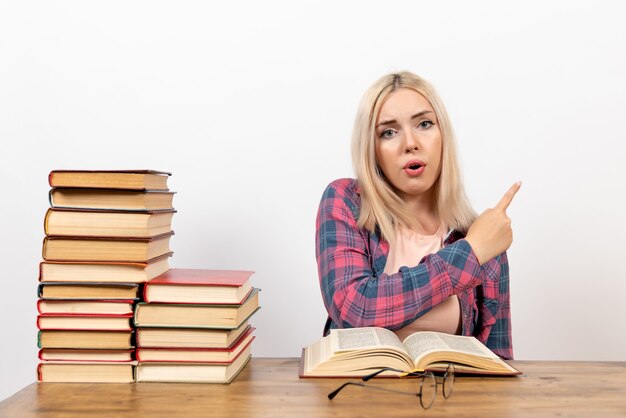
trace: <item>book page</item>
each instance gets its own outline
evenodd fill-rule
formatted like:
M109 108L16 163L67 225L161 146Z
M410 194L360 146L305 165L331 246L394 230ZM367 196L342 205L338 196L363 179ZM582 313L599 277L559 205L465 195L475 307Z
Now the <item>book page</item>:
M403 342L412 358L416 359L428 352L439 350L452 350L476 355L480 356L493 358L495 355L480 343L473 337L459 336L435 332L418 332L407 337Z
M336 329L331 330L331 342L332 352L352 350L359 350L373 348L379 348L382 346L390 346L400 350L405 351L404 347L395 334L391 331L382 328L370 327L358 328Z

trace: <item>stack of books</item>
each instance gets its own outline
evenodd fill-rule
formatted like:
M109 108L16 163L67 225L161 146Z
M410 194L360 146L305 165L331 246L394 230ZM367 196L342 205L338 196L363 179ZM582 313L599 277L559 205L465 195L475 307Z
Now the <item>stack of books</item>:
M46 235L43 245L43 260L40 265L38 296L38 344L40 348L38 372L39 381L55 382L134 382L134 328L132 322L135 303L141 298L141 284L168 271L170 252L169 242L172 235L173 193L167 187L168 173L145 170L129 171L54 171L49 174L51 208L46 213L44 225Z
M234 379L250 360L254 329L248 320L259 309L258 290L251 285L251 271L192 269L174 268L146 284L144 291L144 302L138 303L135 310L134 323L137 328L137 356L136 382L175 382L228 383Z

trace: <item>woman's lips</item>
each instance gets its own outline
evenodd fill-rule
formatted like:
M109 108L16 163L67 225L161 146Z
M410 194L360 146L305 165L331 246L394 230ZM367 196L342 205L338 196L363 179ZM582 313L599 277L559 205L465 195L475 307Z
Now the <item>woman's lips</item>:
M411 160L406 163L403 168L405 173L410 176L413 177L421 175L424 172L426 164L423 162L419 160Z
M419 167L421 168L415 169L408 168L404 169L404 170L406 174L412 177L421 175L424 172L425 168L424 166Z

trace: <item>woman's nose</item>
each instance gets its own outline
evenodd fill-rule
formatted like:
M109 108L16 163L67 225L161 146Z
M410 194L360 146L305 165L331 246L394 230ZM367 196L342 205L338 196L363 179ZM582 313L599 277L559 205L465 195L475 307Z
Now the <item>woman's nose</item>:
M405 138L405 151L408 152L414 151L419 149L420 145L418 136L414 132L410 131L406 131Z

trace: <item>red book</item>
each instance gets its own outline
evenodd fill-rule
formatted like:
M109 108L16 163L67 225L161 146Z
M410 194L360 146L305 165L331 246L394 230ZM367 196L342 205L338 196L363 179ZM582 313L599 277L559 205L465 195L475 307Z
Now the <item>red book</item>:
M147 283L144 289L144 300L149 303L157 302L161 303L196 304L241 304L252 291L251 277L254 272L250 271L173 268Z
M249 328L237 341L232 347L228 348L147 348L139 347L136 351L136 357L139 362L177 362L200 363L231 363L251 344L255 337L252 334L254 328Z
M126 314L107 315L97 314L86 314L82 315L70 314L63 315L49 314L42 314L37 316L37 327L41 330L87 330L110 331L121 331L132 330L132 313Z

